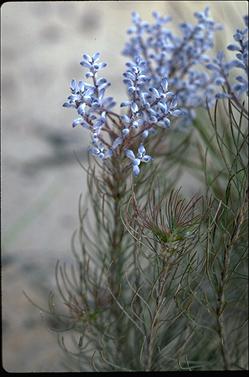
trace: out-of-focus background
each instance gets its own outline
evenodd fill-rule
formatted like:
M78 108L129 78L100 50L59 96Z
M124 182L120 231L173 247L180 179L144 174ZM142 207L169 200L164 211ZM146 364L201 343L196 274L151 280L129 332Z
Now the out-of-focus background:
M104 75L113 83L109 91L119 103L126 94L122 81L122 75L126 58L120 54L127 38L126 31L130 25L131 11L138 11L144 20L152 21L151 11L156 10L163 15L172 15L176 23L193 21L192 13L210 5L205 1L112 1L52 2L36 2L7 2L1 8L1 111L2 153L2 229L2 331L3 366L9 372L52 372L65 370L61 363L62 355L57 345L55 336L48 331L37 310L27 301L22 292L23 290L40 305L46 307L49 289L54 288L54 268L57 259L70 260L70 238L78 223L78 197L86 191L85 174L75 158L75 151L82 162L86 161L88 140L87 131L81 128L72 129L71 125L75 112L61 107L69 94L69 80L83 78L84 71L79 63L83 52L91 54L99 50L103 60L109 63ZM210 7L213 18L224 25L224 30L218 33L216 46L221 47L231 42L233 31L238 27L242 27L242 16L247 13L247 1L224 2L211 1Z

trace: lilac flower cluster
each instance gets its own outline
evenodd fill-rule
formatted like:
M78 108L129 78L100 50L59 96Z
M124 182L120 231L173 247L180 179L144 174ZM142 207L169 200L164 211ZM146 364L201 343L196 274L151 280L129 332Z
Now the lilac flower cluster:
M236 58L229 62L225 62L225 56L223 52L219 51L216 58L214 58L212 63L207 64L207 68L213 72L214 82L215 80L216 85L225 85L227 89L227 93L223 92L219 92L216 94L216 98L221 98L228 97L233 98L240 97L244 93L248 94L248 16L244 16L245 27L244 29L237 29L235 34L233 36L235 43L227 45L227 49L236 52ZM237 81L234 85L230 85L229 75L235 67L240 70L241 74L236 76L236 81Z
M80 125L91 132L91 145L89 149L90 153L102 160L122 154L130 160L134 175L137 176L140 172L141 163L149 163L153 158L146 152L144 144L149 136L156 133L159 127L167 129L175 118L190 122L195 116L195 111L199 106L213 105L217 98L231 97L248 91L248 17L244 17L246 28L242 30L237 30L234 36L235 44L229 44L228 49L236 52L236 59L226 63L224 52L219 52L214 60L205 53L213 47L214 32L222 27L209 18L209 11L207 7L203 12L196 12L194 15L197 21L195 25L188 23L179 24L181 36L176 36L164 26L170 21L170 17L162 17L156 12L152 12L155 22L150 25L142 20L136 12L132 14L133 25L128 31L130 38L123 51L124 55L128 56L132 59L126 63L126 70L123 81L127 88L127 99L119 105L126 111L118 115L112 108L117 104L112 97L106 96L106 89L111 85L104 77L98 77L99 71L105 67L107 63L99 62L100 55L98 52L91 56L84 54L80 64L87 69L85 77L91 80L91 84L81 81L72 80L70 86L71 94L63 106L76 109L78 116L72 123L73 127ZM236 77L236 84L231 86L228 80L229 72L234 68L240 68L244 73ZM228 91L220 93L217 88L225 85Z
M178 117L183 114L181 110L176 108L177 104L176 97L173 92L168 92L168 80L164 77L157 88L149 85L152 80L147 69L147 63L139 57L137 57L134 62L129 62L126 64L128 68L124 75L125 79L123 81L127 86L127 91L129 100L122 102L120 106L128 108L128 113L120 117L125 127L122 130L122 135L115 140L113 145L113 149L122 144L132 131L137 130L137 135L139 134L142 140L146 139L150 134L154 134L156 130L155 126L166 128L170 127L171 117Z
M151 78L148 73L147 69L146 62L138 57L135 62L127 62L128 69L124 74L124 82L127 86L129 100L121 103L120 107L127 107L127 114L119 115L111 110L116 104L112 97L105 97L106 88L111 84L104 78L98 78L98 71L106 66L106 63L98 63L100 53L96 53L91 57L85 53L80 64L89 70L84 76L92 79L92 84L81 81L72 80L70 86L71 94L63 106L69 108L71 107L77 110L78 116L72 123L73 127L80 125L88 129L91 133L92 146L89 149L90 153L103 160L110 158L122 144L124 155L132 161L133 172L136 177L140 171L139 165L143 162L146 163L153 159L145 153L144 140L151 134L156 132L155 126L166 128L170 126L171 117L177 117L182 115L182 111L176 108L177 104L175 96L172 92L168 92L168 81L164 77L157 88L149 85ZM131 145L130 138L136 138L140 145L138 149L137 158L132 150L128 148ZM111 130L108 123L108 117L115 116L118 121L117 125L118 131ZM109 144L104 136L105 131L112 141Z
M106 118L107 114L116 104L112 97L106 97L105 94L106 88L111 84L104 78L98 78L97 75L100 69L103 69L106 65L106 63L98 62L100 55L97 51L91 58L88 54L83 54L83 60L79 63L89 71L85 74L86 78L92 78L93 84L89 84L85 82L81 81L72 80L70 86L71 94L63 105L65 107L71 107L76 109L79 117L75 119L72 124L73 127L80 125L91 131L92 145L90 149L91 153L102 159L109 158L112 154L112 150L102 141L101 132L106 124Z
M203 73L202 67L211 60L205 53L213 47L213 37L215 31L221 29L221 26L215 23L208 15L210 9L206 8L203 12L196 12L194 15L197 20L196 26L189 23L183 23L179 25L181 36L176 36L168 29L163 26L170 21L170 17L160 17L157 12L153 12L152 14L156 22L151 25L141 20L138 14L134 12L132 15L133 27L128 30L128 34L131 36L124 49L122 54L133 58L142 57L147 63L147 74L149 73L152 79L150 85L157 87L165 76L167 77L170 88L177 96L177 100L181 108L184 108L187 120L195 115L194 109L200 106L205 106L206 102L212 104L214 97L214 90L210 87L211 79L207 72Z

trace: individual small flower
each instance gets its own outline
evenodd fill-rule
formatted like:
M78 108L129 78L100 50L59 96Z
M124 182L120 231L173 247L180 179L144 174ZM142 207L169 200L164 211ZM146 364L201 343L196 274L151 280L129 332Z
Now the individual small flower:
M126 156L132 161L133 169L133 174L136 176L138 176L140 172L139 164L140 166L141 162L145 162L146 163L152 160L151 156L147 155L144 146L141 144L138 149L137 157L132 150L127 149L125 152Z
M146 162L146 163L152 160L151 156L147 155L146 152L145 147L141 144L138 149L137 159L138 157L142 162Z
M106 149L102 143L98 141L97 142L93 142L93 146L91 147L89 147L89 152L95 156L101 159L102 160L109 158L112 156L112 150L108 149Z

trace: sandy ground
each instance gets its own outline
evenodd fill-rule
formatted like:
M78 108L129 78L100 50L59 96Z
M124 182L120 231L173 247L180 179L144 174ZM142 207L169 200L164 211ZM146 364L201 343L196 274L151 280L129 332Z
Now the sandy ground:
M125 33L130 24L130 15L132 10L138 11L144 19L151 21L151 10L158 10L161 14L174 15L177 22L192 19L190 9L202 10L206 2L141 1L105 2L84 1L80 2L54 2L6 2L1 8L1 57L1 87L2 109L1 115L2 147L2 251L2 326L3 366L9 372L43 372L64 371L61 355L54 335L48 331L37 310L27 301L22 292L26 291L38 304L45 306L49 290L54 288L54 268L57 259L70 259L70 238L77 225L78 197L86 191L85 175L74 157L75 151L81 160L85 162L88 137L85 130L79 128L71 129L73 111L63 109L62 105L69 93L68 85L72 78L78 79L82 77L82 68L79 64L83 52L93 53L100 50L103 60L107 62L106 76L112 83L111 92L119 102L125 94L121 74L124 70L125 59L120 53L124 45L126 37ZM225 24L224 43L228 44L231 35L230 26L241 26L240 16L246 14L246 2L210 2L215 19Z

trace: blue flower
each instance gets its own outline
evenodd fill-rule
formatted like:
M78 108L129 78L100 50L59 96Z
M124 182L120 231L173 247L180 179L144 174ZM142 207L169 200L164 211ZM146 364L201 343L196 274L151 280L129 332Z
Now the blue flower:
M133 151L128 149L125 151L126 157L127 157L132 161L133 169L133 174L136 176L138 176L140 172L139 164L140 166L141 162L145 162L146 163L152 160L151 156L147 155L144 146L141 144L138 149L138 152L136 157Z
M102 143L101 142L97 142L93 141L93 146L91 147L89 147L89 152L95 156L101 159L102 160L109 158L112 156L112 150L110 149L106 149Z

